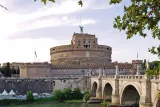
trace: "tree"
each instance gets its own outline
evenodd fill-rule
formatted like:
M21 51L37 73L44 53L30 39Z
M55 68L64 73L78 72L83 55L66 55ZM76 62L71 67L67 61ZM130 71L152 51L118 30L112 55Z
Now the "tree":
M53 0L41 0L41 2L42 2L46 5L47 2L49 1L55 3L57 1ZM82 0L79 0L78 2L78 6L79 4L82 8L83 4ZM35 0L33 1L38 1L36 0Z
M4 8L4 9L8 10L6 7L1 4L0 3L0 7Z
M64 91L65 99L68 100L72 99L72 90L69 88L64 88L63 93Z
M34 97L32 92L30 91L28 91L26 97L26 101L31 102L35 101L34 100Z
M73 93L73 98L76 99L82 99L83 98L83 94L82 94L80 89L78 88L74 88Z
M18 69L16 73L16 74L20 74L20 70L18 66Z
M142 69L145 70L146 70L146 60L145 58L142 65Z
M9 61L5 67L2 67L2 71L1 72L4 76L5 77L11 77L11 73L10 64Z
M54 96L57 101L63 102L65 99L65 95L63 91L61 90L55 90L54 92Z
M90 96L89 93L86 93L85 95L84 93L83 100L85 103L89 100Z
M11 74L16 74L16 69L14 68L11 69Z
M160 9L159 3L160 5L160 0L129 0L131 1L131 5L128 6L128 7L124 5L124 14L121 18L121 16L117 16L115 19L114 24L114 28L116 28L120 30L120 31L124 30L125 31L127 35L127 39L129 39L133 37L133 36L138 34L143 37L146 37L147 35L146 29L147 30L152 32L152 36L154 39L158 38L156 39L160 40L160 27L158 24L160 20L160 13L159 9ZM148 51L154 54L157 54L160 59L160 45L157 47L154 46ZM110 4L118 4L122 2L122 0L110 0Z

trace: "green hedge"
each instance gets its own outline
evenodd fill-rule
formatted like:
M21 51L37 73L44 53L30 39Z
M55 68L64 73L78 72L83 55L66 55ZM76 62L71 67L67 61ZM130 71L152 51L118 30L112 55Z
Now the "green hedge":
M78 88L74 88L73 92L70 88L66 88L62 90L55 90L54 92L54 96L57 101L61 101L72 100L78 100L83 99L83 94L82 94L80 89Z

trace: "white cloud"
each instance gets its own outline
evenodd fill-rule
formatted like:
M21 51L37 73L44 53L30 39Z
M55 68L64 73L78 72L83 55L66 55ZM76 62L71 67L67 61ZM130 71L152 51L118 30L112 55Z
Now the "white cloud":
M80 25L80 23L79 19L75 18L70 17L72 18L70 18L66 16L62 18L59 18L53 17L46 19L40 20L36 20L32 22L29 23L25 23L20 25L19 31L23 31L36 29L50 27L55 27L67 25L69 26L71 25L75 26ZM81 21L81 25L95 24L96 22L95 20L91 19L84 19Z
M96 21L92 19L87 19L85 20L81 20L81 23L77 21L74 21L76 22L71 25L77 26L81 24L82 25L92 24L96 24Z
M38 58L37 59L37 60L42 61L50 61L50 48L57 45L67 44L70 42L66 40L64 40L58 41L58 40L42 38L38 39L29 39L25 38L25 39L6 40L6 39L1 40L0 45L0 49L4 51L1 51L0 60L1 64L3 62L8 62L6 61L13 62L33 62L34 60L34 49L36 50Z
M26 30L42 28L49 27L53 27L67 25L76 25L79 21L78 22L76 18L68 18L67 15L72 13L76 12L89 8L91 1L89 0L83 1L85 2L83 7L79 7L81 6L77 5L77 1L73 0L65 0L59 4L57 3L53 5L49 5L41 7L39 10L29 14L19 14L12 12L4 10L5 9L0 10L1 17L0 24L0 34L3 36L0 36L0 38L3 38L8 37L16 32L20 31L24 31ZM93 20L84 19L82 22L82 24L95 24L95 21ZM53 16L48 18L38 19L44 16L51 16L51 15ZM55 15L57 15L58 14L64 16L62 19ZM7 4L10 2L4 2L4 0L2 1ZM9 3L13 3L14 0L10 0L13 1Z
M119 6L117 5L103 5L105 4L97 6L96 6L91 9L96 10L105 10L103 9L107 10L115 7L115 6Z

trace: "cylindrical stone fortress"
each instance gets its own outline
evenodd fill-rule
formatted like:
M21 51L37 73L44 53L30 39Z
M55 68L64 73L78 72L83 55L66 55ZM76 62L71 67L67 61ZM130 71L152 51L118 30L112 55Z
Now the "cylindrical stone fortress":
M109 63L113 60L111 60L112 48L110 46L100 45L99 45L96 37L95 36L95 35L80 33L74 33L72 37L71 43L70 45L66 45L53 47L50 49L51 61L52 64L59 63L70 63L68 62L75 63L101 63L106 64L104 63Z

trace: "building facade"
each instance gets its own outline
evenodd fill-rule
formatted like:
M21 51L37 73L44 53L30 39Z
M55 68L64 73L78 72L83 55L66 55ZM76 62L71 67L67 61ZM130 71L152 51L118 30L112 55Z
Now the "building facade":
M143 62L142 60L132 60L132 63L124 63L112 62L111 53L112 55L112 49L110 46L100 45L98 44L98 40L95 35L83 33L74 33L72 37L71 44L67 45L53 47L50 49L51 63L44 62L40 63L29 63L19 64L20 66L20 77L24 78L31 77L42 77L71 76L76 76L89 75L87 74L91 73L94 75L98 75L99 69L103 69L103 72L107 75L114 75L116 70L115 66L119 65L118 66L119 70L119 73L123 75L130 74L136 74L137 68L139 66L140 68ZM137 69L142 71L142 70L143 69L139 68Z

